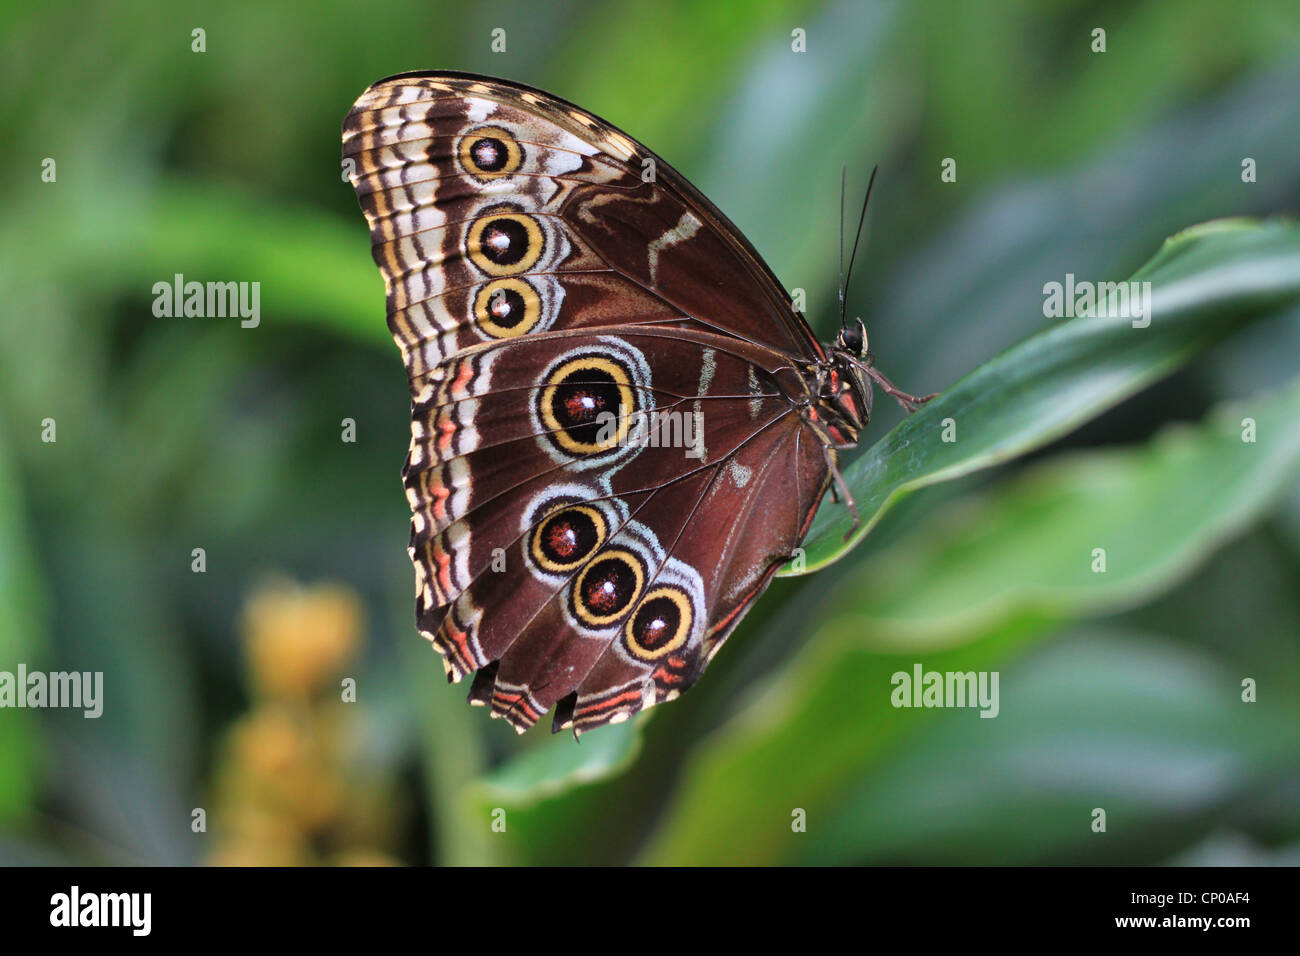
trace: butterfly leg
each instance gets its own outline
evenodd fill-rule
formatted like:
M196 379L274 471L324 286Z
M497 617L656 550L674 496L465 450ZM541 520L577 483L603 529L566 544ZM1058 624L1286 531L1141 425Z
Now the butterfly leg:
M837 502L842 501L848 507L852 520L852 525L845 537L846 542L860 524L860 519L854 498L838 467L837 457L831 447L828 445L823 447L824 452L833 483L832 490L833 499Z
M909 414L919 409L919 407L936 397L939 393L932 393L922 396L913 395L898 388L881 372L874 365L869 357L864 366L866 372L880 389L896 400Z

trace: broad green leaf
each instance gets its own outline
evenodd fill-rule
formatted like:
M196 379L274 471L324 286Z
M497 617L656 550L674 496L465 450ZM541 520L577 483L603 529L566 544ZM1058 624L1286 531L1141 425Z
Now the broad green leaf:
M570 734L562 732L536 746L521 753L477 782L470 792L471 802L481 808L497 806L514 807L528 806L540 800L554 796L574 786L595 782L624 769L634 760L640 749L640 729L641 721L615 725L586 736L577 745Z
M954 863L1133 863L1177 856L1180 865L1211 865L1214 854L1194 846L1212 823L1237 831L1238 866L1250 862L1248 834L1263 835L1270 847L1300 837L1300 739L1300 683L1295 643L1300 624L1294 569L1276 536L1266 524L1216 554L1207 566L1166 596L1135 611L1074 629L1052 648L1002 672L1000 717L990 722L956 710L938 713L908 740L904 754L878 767L868 767L806 844L798 859ZM1100 801L1118 840L1102 840L1082 823ZM1256 703L1241 701L1242 679L1251 676L1260 687Z
M1144 847L1173 848L1194 840L1204 819L1295 766L1300 737L1295 688L1275 687L1255 704L1241 701L1240 676L1199 650L1153 634L1092 627L1002 672L999 689L1000 711L996 719L982 719L967 711L943 710L888 763L866 770L838 804L793 847L792 861L817 864L885 862L902 858L916 863L973 864L1078 863L1140 854ZM1091 830L1094 807L1106 810L1105 834Z
M1300 301L1300 229L1292 223L1233 220L1203 224L1171 237L1152 260L1132 277L1132 281L1151 282L1150 326L1137 328L1129 318L1075 318L1030 338L965 376L918 412L908 417L844 471L862 520L846 541L852 524L846 508L824 502L804 545L806 559L802 568L784 573L808 573L838 560L864 538L899 498L920 488L968 475L1041 447L1141 390L1209 346L1235 325L1274 315ZM955 441L942 440L946 423L955 431Z
M482 834L493 861L520 864L590 859L562 837L566 832L590 840L593 834L605 832L612 820L593 821L583 812L584 805L595 804L588 812L598 812L600 788L591 785L616 781L640 757L645 719L601 728L577 741L566 731L527 741L515 755L481 777L467 782L456 796L455 814L475 833ZM484 715L464 706L459 694L453 704L465 712L464 721L474 721L476 731ZM442 732L442 727L433 727L431 733ZM504 822L504 830L494 828Z
M1135 605L1182 577L1293 486L1300 473L1300 379L1277 394L1223 406L1202 426L1170 426L1141 450L1076 453L1055 458L986 494L955 503L921 523L904 556L877 561L853 569L830 600L830 607L882 641L916 648L918 640L938 644L978 632L1015 613L1039 610L1053 615L1105 611ZM1243 441L1245 420L1253 422L1254 441Z
M803 653L694 756L681 790L646 858L654 862L754 863L771 861L804 849L791 841L790 808L828 814L848 782L895 749L903 736L917 729L915 713L891 706L889 676L918 662L932 670L977 670L1003 664L1012 651L1046 637L1067 616L1111 610L1174 584L1199 558L1253 521L1295 481L1300 467L1300 387L1299 382L1274 395L1222 408L1199 427L1170 427L1147 446L1082 454L1041 465L972 502L956 502L940 511L902 543L864 563L829 597L823 623ZM1093 573L1093 548L1107 548L1107 571ZM1242 418L1256 420L1256 442L1242 442Z

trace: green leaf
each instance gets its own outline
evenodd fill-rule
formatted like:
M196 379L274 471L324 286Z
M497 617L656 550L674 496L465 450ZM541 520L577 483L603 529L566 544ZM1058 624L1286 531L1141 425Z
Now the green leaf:
M642 750L644 719L603 727L576 742L570 733L561 733L525 742L524 748L485 775L466 783L457 796L454 809L469 830L482 835L491 852L491 862L523 865L561 861L580 862L599 852L585 844L610 836L609 827L616 819L591 820L590 813L598 813L609 796L598 784L612 785L625 771L634 766ZM469 720L481 721L483 716L457 701ZM497 830L498 823L505 823L504 830Z
M981 670L1005 665L1009 656L1050 635L1065 617L1112 610L1171 586L1208 552L1258 518L1295 480L1300 468L1300 387L1300 381L1274 395L1222 408L1199 427L1173 426L1142 447L1081 454L1035 467L992 492L945 507L899 545L862 564L828 597L823 622L796 661L752 699L722 731L699 749L687 770L679 798L647 853L654 863L757 863L792 857L807 849L790 831L790 809L798 807L822 819L839 805L845 787L891 755L905 736L918 730L918 712L896 709L890 702L890 675L920 662L928 670ZM1107 572L1093 573L1093 547L1107 548ZM1255 418L1257 442L1242 442L1242 418Z
M1236 535L1294 484L1300 469L1300 384L1299 380L1277 394L1222 406L1200 427L1170 426L1142 449L1069 454L1044 463L986 495L972 496L937 512L919 526L904 553L855 568L828 601L832 612L838 609L882 640L915 647L918 640L946 643L991 627L1015 614L1033 611L1058 616L1135 606L1184 576L1208 555ZM1253 419L1256 442L1243 442L1243 419ZM1104 549L1105 571L1097 574L1095 549Z
M1203 819L1293 767L1300 739L1294 690L1282 687L1253 705L1241 702L1240 675L1205 653L1154 634L1089 628L1001 674L999 693L1002 709L996 719L980 719L968 712L943 711L893 760L865 771L837 808L808 831L797 860L813 864L882 862L891 860L954 865L1110 861L1195 840ZM1092 813L1099 806L1108 814L1106 834L1091 831Z
M1151 863L1180 853L1178 865L1211 865L1218 854L1193 847L1210 826L1232 828L1219 836L1238 848L1236 865L1265 861L1239 830L1275 845L1300 837L1300 802L1294 798L1300 763L1300 674L1293 636L1300 632L1300 604L1294 597L1296 575L1284 549L1266 521L1169 594L1137 611L1073 630L1057 645L1001 673L999 719L971 721L969 712L943 711L912 737L896 760L865 770L833 813L813 832L800 859L925 863ZM1079 823L1100 802L1119 841L1104 841ZM1262 690L1254 704L1240 701L1241 679L1253 675Z
M502 806L523 807L562 793L575 786L597 782L622 771L635 760L641 745L640 728L642 720L602 728L601 732L587 735L578 745L569 734L561 733L520 754L477 782L470 794L471 802L481 807Z
M876 526L883 514L901 498L915 490L989 468L1051 442L1132 395L1201 352L1236 325L1271 316L1300 301L1300 228L1291 223L1227 220L1199 225L1173 236L1131 280L1152 282L1150 326L1139 329L1127 318L1076 318L1036 335L976 369L896 427L844 471L862 520L846 541L852 522L845 508L826 503L821 509L805 542L806 561L800 570L784 569L782 573L809 573L842 558ZM945 443L940 436L946 420L954 422L957 440Z
M28 538L20 485L7 449L4 432L0 430L0 670L16 673L18 664L23 663L34 670L46 664L46 605L44 583ZM36 779L42 736L37 727L33 712L27 710L5 709L0 720L0 824L10 824L29 811L36 795ZM29 440L39 441L34 425Z

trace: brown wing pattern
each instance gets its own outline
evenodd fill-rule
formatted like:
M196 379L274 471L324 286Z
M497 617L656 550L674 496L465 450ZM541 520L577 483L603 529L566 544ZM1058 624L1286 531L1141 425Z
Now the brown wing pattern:
M523 731L555 706L555 726L581 731L623 718L687 689L804 533L828 480L826 443L798 412L808 388L790 366L818 360L821 350L770 272L731 224L677 173L626 134L563 101L515 84L455 74L412 74L381 81L362 95L344 123L344 158L371 229L374 256L386 283L389 326L404 357L412 392L412 443L403 475L412 512L411 556L416 570L417 626L441 653L450 680L477 672L469 697Z

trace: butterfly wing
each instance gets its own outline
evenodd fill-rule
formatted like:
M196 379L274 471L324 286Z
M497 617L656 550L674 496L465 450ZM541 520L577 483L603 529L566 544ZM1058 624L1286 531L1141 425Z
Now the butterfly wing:
M557 703L557 725L586 729L681 692L689 686L775 570L801 539L827 479L823 446L794 413L774 374L755 364L760 352L711 333L628 326L606 335L555 332L468 349L449 361L446 375L415 410L416 431L405 475L413 512L412 552L417 570L417 619L421 631L433 639L453 680L479 670L471 698L524 729ZM660 424L656 433L602 440L573 398L605 393L620 422L643 415ZM611 373L614 385L585 371L592 366Z
M766 345L793 358L820 359L823 351L767 266L731 222L665 161L608 123L556 97L510 82L450 73L412 73L378 82L359 98L343 125L344 159L372 230L373 253L388 286L390 322L404 352L422 347L417 365L494 336L572 325L622 324L633 311L645 321L687 319L692 324ZM481 281L486 277L501 280L522 276L537 287L539 303L519 283ZM488 306L497 292L507 314L494 322ZM611 302L620 307L612 317L602 311Z
M413 516L411 552L417 575L417 624L442 654L451 679L478 671L470 696L523 731L556 704L556 724L579 731L625 717L688 687L803 534L828 481L826 439L796 408L808 389L792 366L818 360L822 351L766 266L734 227L678 174L629 136L566 102L515 84L455 74L408 74L378 83L360 97L344 124L344 157L371 229L374 256L386 282L389 325L403 354L413 394L412 441L404 476ZM665 427L677 434L664 448L648 431Z

